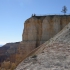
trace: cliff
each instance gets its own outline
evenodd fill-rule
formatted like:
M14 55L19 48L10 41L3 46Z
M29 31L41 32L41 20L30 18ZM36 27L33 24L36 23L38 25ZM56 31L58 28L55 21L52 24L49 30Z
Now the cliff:
M70 23L64 27L61 31L52 38L51 39L47 41L43 44L29 54L30 57L27 58L19 64L15 70L70 70Z
M24 26L24 28L22 36L22 40L21 44L23 44L23 47L26 47L24 48L28 50L26 52L28 53L40 45L47 41L55 35L67 25L70 21L70 15L48 15L50 16L46 15L48 16L35 16L31 17L25 21Z
M40 16L35 16L30 18L26 20L24 24L24 28L22 37L22 41L23 43L26 42L31 42L36 43L34 44L36 48L37 47L41 44L48 40L55 35L61 30L63 29L63 27L67 25L70 21L70 16L62 16L54 15L52 16L47 16L43 17L45 16L38 17Z

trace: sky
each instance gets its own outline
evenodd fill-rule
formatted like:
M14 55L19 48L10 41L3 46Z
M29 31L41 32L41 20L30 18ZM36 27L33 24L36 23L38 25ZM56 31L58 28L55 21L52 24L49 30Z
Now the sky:
M4 44L12 42L15 42L22 41L22 35L24 27L24 24L25 20L29 18L30 16L31 18L31 15L35 13L37 15L46 15L59 14L63 14L61 11L63 6L65 5L66 6L68 10L67 9L67 14L70 14L70 0L0 0L0 44Z

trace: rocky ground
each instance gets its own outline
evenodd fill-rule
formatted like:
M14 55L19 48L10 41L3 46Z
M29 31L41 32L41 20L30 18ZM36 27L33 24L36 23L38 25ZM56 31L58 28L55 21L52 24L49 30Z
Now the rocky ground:
M16 69L17 70L70 70L70 45L62 44L64 43L58 44L60 43L54 43L54 44L47 46L45 46L44 50L39 54L38 55L34 55L26 59L20 64L19 65Z

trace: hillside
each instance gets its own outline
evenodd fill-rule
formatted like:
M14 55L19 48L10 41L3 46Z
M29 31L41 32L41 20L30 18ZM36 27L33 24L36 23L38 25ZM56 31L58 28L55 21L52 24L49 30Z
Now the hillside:
M20 42L17 42L13 43L8 43L4 45L1 47L0 48L0 65L1 63L1 62L5 61L9 61L14 62L16 60L12 60L15 58L12 59L11 57L12 55L17 53L17 49Z
M46 42L41 46L40 45L40 49L39 47L35 52L31 54L31 56L27 58L19 64L15 70L22 70L20 69L25 70L70 70L70 23L64 27L60 32L48 41Z

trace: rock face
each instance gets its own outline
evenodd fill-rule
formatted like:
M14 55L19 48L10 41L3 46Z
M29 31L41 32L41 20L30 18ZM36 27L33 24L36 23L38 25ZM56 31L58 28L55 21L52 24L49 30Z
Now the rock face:
M19 64L15 70L70 70L70 23L64 27L60 32L48 41L46 42L42 45L41 46L41 47L37 49L34 53L32 52L31 56L27 58Z
M70 21L70 16L60 16L55 15L51 16L41 16L43 17L39 16L35 16L30 18L25 21L24 25L24 29L22 37L22 41L25 42L31 42L36 43L34 44L36 48L37 47L41 44L48 40L55 35L61 30L62 30L63 27L67 25Z
M63 29L63 27L67 25L70 21L70 16L68 15L63 16L65 15L50 15L48 16L34 16L26 20L24 24L24 28L22 37L22 41L21 44L23 44L23 45L27 50L28 48L27 53L28 53L32 50L39 46L40 45L47 41L55 35L61 30Z

